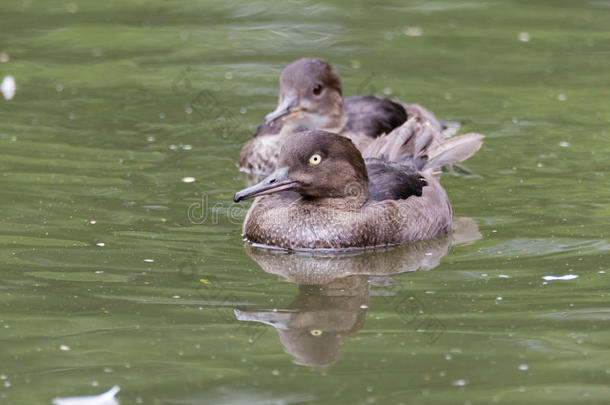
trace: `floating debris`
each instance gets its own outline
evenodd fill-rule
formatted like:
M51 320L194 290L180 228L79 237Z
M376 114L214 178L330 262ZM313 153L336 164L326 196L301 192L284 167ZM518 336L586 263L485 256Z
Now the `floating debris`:
M8 75L9 76L5 76L1 84L0 85L0 90L3 96L6 100L10 100L14 98L16 91L16 84L15 80L12 76Z
M109 390L99 395L87 396L81 396L58 398L54 398L51 402L55 405L114 405L119 404L115 397L120 390L120 386L114 386Z
M405 35L411 37L417 37L422 36L423 32L422 28L418 26L413 26L411 27L406 27L403 32L404 32Z
M530 34L527 32L521 32L518 37L521 42L529 42L530 40Z
M463 379L459 379L452 382L452 385L462 387L467 385L468 383L469 382Z
M561 143L560 141L558 145L561 147L569 147L572 145L568 142L562 141Z
M555 280L563 281L572 280L578 278L579 276L575 274L569 274L561 276L547 275L541 278L547 281L557 281Z
M192 183L196 181L196 178L194 177L184 177L182 180L182 182L187 183Z

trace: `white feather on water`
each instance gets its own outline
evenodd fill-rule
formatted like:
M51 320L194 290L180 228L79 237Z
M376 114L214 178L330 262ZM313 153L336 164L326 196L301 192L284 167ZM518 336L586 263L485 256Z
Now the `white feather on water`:
M109 390L99 395L87 396L81 396L58 398L54 398L52 401L53 405L119 405L118 401L115 397L120 390L120 386L114 386Z
M16 84L15 80L12 76L8 75L9 76L5 76L0 85L0 91L5 99L7 100L11 100L15 95L16 91Z

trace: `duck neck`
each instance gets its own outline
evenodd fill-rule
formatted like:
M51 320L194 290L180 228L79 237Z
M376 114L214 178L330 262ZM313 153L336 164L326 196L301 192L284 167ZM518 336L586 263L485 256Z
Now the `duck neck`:
M344 112L343 105L341 104L340 108L336 111L329 115L327 122L323 130L335 133L341 133L344 129L347 123L347 118Z
M344 194L345 195L329 197L304 197L304 200L308 201L315 205L344 211L355 211L361 208L365 204L368 199L369 194L368 191L368 179L364 182L355 182L346 184Z

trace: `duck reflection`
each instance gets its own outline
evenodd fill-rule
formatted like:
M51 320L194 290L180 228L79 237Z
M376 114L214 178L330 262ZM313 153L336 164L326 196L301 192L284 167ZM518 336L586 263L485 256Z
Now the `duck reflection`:
M364 326L365 316L369 306L370 286L386 286L395 284L392 276L418 270L430 270L438 266L442 257L447 255L452 245L471 242L481 238L476 225L471 218L460 218L455 221L453 234L433 239L382 250L335 255L310 253L287 253L246 245L246 252L266 272L279 275L287 281L299 284L299 292L287 309L235 309L235 315L238 320L246 322L256 322L273 326L276 330L286 352L292 355L296 364L317 367L328 367L339 359L339 344L343 338L359 330Z

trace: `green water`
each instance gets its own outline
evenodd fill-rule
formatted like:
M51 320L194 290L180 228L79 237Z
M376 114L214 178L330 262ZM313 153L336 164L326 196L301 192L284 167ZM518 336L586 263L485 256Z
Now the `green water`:
M118 384L120 404L604 404L610 402L610 227L608 71L610 64L610 1L429 1L357 2L171 1L2 1L0 13L0 80L11 74L18 85L13 100L0 99L0 404L50 404L53 397L98 394ZM463 122L463 130L488 134L483 147L466 165L472 175L444 175L442 179L457 216L474 218L482 238L458 246L442 240L377 254L333 259L271 254L246 248L239 233L246 207L232 204L231 195L245 184L235 165L240 148L263 116L275 106L278 75L286 64L302 56L321 56L339 68L346 95L374 92L425 105L441 118ZM545 281L544 276L578 275L573 280Z

